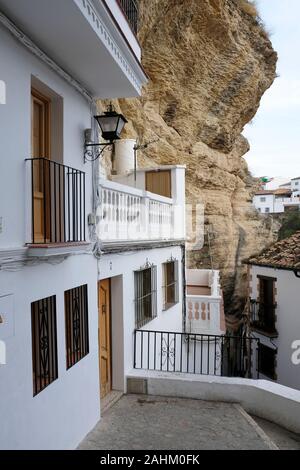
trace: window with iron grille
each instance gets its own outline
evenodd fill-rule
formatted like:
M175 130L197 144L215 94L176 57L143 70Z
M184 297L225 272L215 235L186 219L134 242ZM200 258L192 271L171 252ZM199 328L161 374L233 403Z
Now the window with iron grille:
M81 286L65 291L65 302L66 346L67 369L68 369L78 362L89 353L88 317L88 302L87 285Z
M135 322L136 328L140 328L153 319L157 316L157 270L156 266L151 266L144 269L139 270L134 272L135 280Z
M57 345L56 303L56 295L33 302L31 306L32 349L33 375L33 395L35 396L43 390L54 381L58 378Z
M169 308L175 304L179 302L178 278L178 260L171 260L163 263L163 309L165 310Z
M259 346L259 372L267 377L272 378L270 379L276 380L277 376L276 375L276 357L277 353L275 348L271 348L260 343Z

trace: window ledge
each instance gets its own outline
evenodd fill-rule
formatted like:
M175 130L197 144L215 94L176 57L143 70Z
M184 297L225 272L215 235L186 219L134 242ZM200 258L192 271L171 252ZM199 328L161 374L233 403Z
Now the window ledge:
M165 305L162 310L164 312L169 310L173 307L179 303L180 302L173 302L175 303L170 303Z
M91 244L87 242L71 242L69 243L62 243L40 244L30 244L26 245L28 249L28 257L43 257L62 256L66 256L83 253L91 253Z

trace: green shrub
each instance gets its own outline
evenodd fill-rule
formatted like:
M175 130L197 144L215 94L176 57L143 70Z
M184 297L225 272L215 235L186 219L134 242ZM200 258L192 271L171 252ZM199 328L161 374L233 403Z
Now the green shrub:
M278 235L280 240L284 239L291 236L292 235L296 232L300 230L300 212L298 211L292 211L285 214L284 213L282 224Z

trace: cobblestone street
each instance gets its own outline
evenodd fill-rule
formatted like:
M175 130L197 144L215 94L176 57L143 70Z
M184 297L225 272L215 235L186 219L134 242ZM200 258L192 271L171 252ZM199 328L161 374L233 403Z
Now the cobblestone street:
M114 405L104 413L100 422L81 444L79 449L100 450L137 450L141 449L148 450L184 450L195 449L199 450L218 449L268 449L276 447L246 412L238 405L216 402L210 402L188 399L134 395L125 395Z

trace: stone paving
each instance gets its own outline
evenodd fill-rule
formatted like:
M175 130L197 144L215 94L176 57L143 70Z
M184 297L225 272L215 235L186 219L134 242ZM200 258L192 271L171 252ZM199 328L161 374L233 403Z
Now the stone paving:
M252 449L271 449L272 445L263 431L259 431L257 424L237 405L218 402L211 402L189 399L147 396L143 395L124 395L120 400L104 413L100 422L81 444L78 449L97 450L177 450Z

